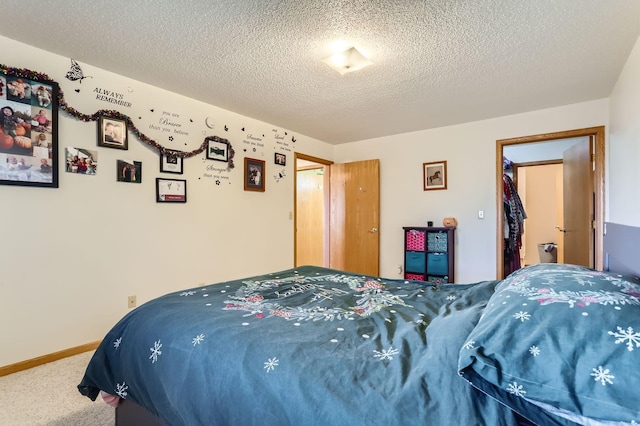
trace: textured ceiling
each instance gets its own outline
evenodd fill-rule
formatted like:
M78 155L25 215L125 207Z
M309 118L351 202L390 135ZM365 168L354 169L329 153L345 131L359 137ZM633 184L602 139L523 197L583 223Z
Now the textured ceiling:
M335 144L483 119L608 97L640 31L640 0L252 0L107 0L3 0L0 18L0 34L55 53L331 143ZM343 77L323 63L336 39L346 41L368 55L374 65Z

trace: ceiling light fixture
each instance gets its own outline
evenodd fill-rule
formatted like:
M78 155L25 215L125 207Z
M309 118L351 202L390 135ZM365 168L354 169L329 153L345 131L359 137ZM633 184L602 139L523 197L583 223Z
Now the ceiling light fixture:
M363 55L354 47L351 47L341 52L339 52L323 60L327 64L342 75L351 72L359 70L367 66L372 64L372 61L367 58Z

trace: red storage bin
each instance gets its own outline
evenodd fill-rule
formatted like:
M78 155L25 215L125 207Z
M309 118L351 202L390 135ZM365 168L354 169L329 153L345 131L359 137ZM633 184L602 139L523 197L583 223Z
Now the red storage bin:
M405 278L409 280L424 281L425 279L426 278L422 275L414 274L407 274L406 273Z
M406 249L409 251L425 251L425 236L427 234L423 231L413 230L409 230L411 231L406 232Z

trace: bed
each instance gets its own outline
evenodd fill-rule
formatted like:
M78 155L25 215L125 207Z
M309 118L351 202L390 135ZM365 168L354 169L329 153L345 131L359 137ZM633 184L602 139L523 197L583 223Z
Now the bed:
M384 279L309 266L172 293L150 301L130 312L108 333L96 351L77 389L94 401L102 391L113 402L119 402L116 424L213 425L531 425L555 425L640 422L640 282L635 276L596 271L572 265L542 264L521 269L503 280L461 285L427 285L414 281Z

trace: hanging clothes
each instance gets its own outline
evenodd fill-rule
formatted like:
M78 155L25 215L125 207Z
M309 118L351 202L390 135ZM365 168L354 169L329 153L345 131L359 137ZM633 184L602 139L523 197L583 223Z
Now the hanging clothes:
M504 227L504 275L506 276L521 267L520 256L520 249L522 245L522 235L524 231L524 221L527 217L523 205L512 180L507 174L503 174L503 202L504 206L503 211L504 215L503 219Z

